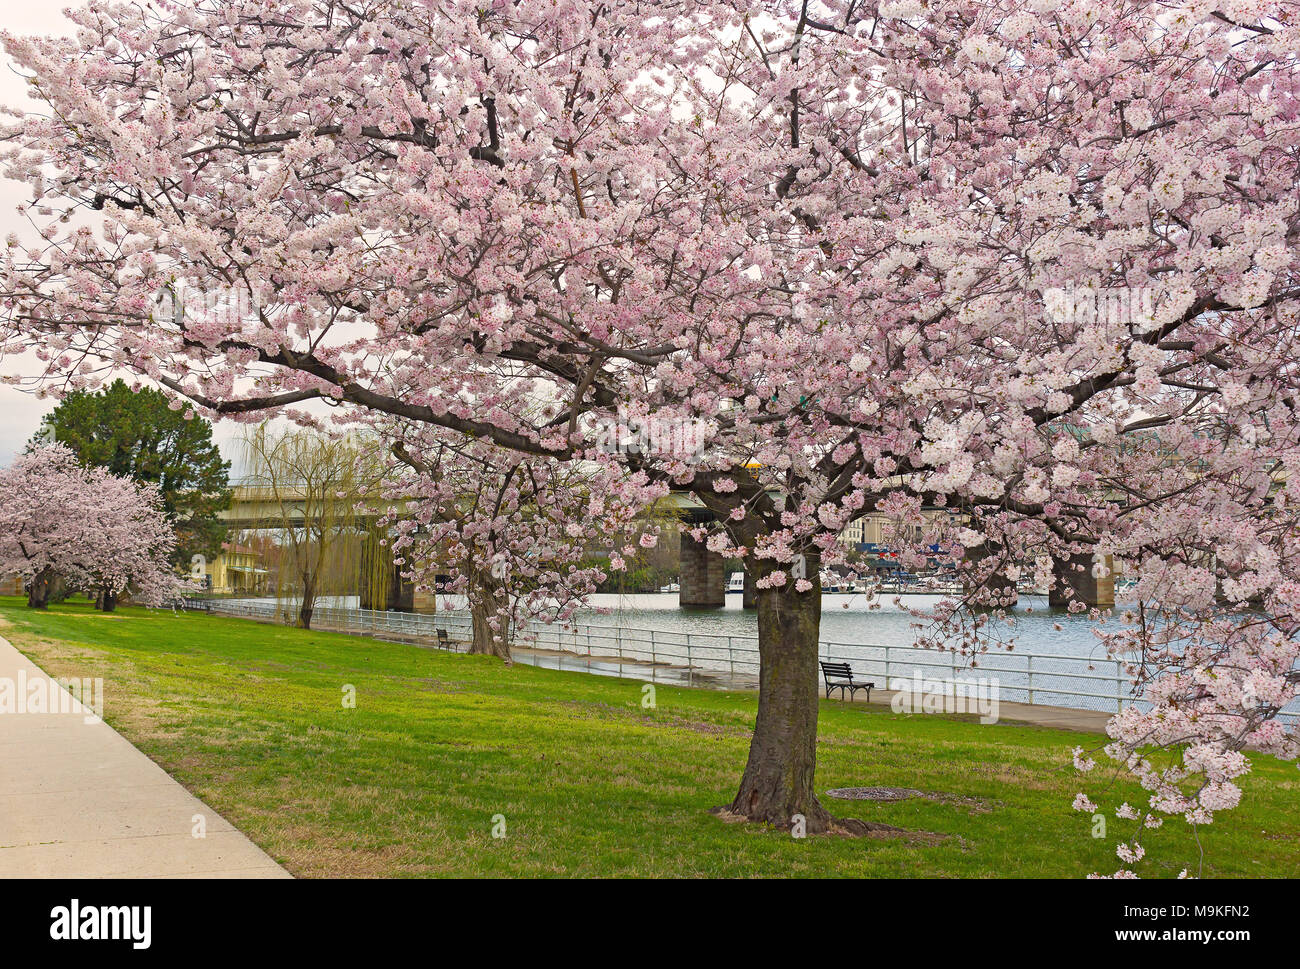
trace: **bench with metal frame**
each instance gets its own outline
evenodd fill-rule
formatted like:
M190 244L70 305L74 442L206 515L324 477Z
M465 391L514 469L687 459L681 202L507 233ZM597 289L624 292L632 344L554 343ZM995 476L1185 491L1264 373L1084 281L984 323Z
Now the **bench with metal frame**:
M832 690L839 689L843 700L847 689L850 700L854 698L858 689L866 690L866 699L870 703L870 691L875 686L874 682L867 682L854 679L854 675L850 664L821 661L821 665L826 691L826 698L830 699Z

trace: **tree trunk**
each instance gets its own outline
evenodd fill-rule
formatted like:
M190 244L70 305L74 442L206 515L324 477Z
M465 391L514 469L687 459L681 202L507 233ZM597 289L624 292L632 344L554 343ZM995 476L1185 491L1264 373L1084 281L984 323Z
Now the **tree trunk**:
M28 606L37 609L47 609L50 596L54 582L55 572L47 566L36 574L28 585Z
M316 596L315 587L315 577L310 573L306 573L304 577L303 594L299 611L298 626L304 629L309 629L314 608L314 601Z
M118 598L117 593L105 589L102 594L101 607L104 612L114 612L116 607Z
M473 578L471 587L467 590L472 622L472 639L469 650L471 654L495 656L507 662L511 661L509 598L508 593L503 584L493 576L480 574Z
M818 645L822 590L818 578L819 559L808 555L806 573L814 588L807 592L796 592L792 578L782 587L757 591L760 664L760 685L757 718L746 767L730 810L749 819L790 830L797 814L802 816L806 833L820 833L829 830L831 818L816 796L814 785L819 692L818 675Z

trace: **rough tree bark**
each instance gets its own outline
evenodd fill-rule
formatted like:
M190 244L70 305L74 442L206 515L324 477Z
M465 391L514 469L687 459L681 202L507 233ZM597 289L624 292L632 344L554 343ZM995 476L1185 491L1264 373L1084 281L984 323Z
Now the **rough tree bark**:
M28 584L27 588L28 596L28 606L37 609L47 609L49 600L56 575L53 569L46 567L37 573Z
M472 621L472 635L469 653L494 656L509 662L511 658L509 596L504 585L490 574L476 573L471 580L471 584L467 591Z
M745 770L730 810L749 819L790 829L797 814L804 818L806 833L827 832L832 818L816 797L814 785L819 694L818 679L818 648L821 601L818 560L809 554L805 571L813 589L803 593L795 591L792 580L778 588L757 591L760 658L761 662L758 713Z

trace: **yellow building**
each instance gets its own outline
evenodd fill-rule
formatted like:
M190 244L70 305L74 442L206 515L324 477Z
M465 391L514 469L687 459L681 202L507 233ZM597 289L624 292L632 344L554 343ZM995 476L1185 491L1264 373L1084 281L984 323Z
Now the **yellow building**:
M265 592L268 579L268 570L263 567L261 553L250 547L227 544L222 545L222 550L212 562L208 563L205 569L206 584L209 590L218 593L248 593L253 594Z

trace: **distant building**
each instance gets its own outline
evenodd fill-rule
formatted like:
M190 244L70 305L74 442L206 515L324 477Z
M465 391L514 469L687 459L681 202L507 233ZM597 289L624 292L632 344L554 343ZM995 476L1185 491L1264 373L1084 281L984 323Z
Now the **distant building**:
M859 551L870 551L885 542L885 533L889 518L883 514L876 513L867 515L852 522L841 532L838 538L839 543ZM945 509L928 509L923 512L927 519L949 515ZM918 540L921 536L922 530L918 525L911 528L912 537Z
M269 571L263 566L261 553L254 548L226 543L215 559L208 563L204 571L207 590L218 593L239 593L258 594L266 591Z
M856 549L861 550L864 543L865 519L858 519L851 523L840 533L838 540L840 544Z
M889 516L877 513L867 515L852 522L838 536L839 544L862 555L862 562L875 569L889 571L897 568L897 563L891 560L896 558L896 554L890 552L886 543L886 531L890 523ZM947 509L924 509L923 514L927 519L951 515ZM923 530L920 526L911 526L909 537L914 541L922 540ZM938 546L932 546L930 551L938 553Z

